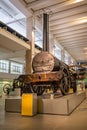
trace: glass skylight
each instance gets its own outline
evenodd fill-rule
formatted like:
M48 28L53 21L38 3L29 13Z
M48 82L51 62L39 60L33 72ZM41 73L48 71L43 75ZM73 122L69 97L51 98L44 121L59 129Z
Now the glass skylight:
M0 19L3 23L7 24L7 25L15 30L24 36L26 36L26 18L15 6L11 4L9 0L2 0L4 1L1 0L0 3Z

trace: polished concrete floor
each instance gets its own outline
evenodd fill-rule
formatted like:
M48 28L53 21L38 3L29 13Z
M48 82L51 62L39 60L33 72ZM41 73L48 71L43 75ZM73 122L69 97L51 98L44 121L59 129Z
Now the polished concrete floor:
M13 113L5 112L4 109L4 99L0 98L0 130L87 130L87 98L68 116L56 115L42 114L38 114L32 117L25 117L20 115L22 114L18 113Z

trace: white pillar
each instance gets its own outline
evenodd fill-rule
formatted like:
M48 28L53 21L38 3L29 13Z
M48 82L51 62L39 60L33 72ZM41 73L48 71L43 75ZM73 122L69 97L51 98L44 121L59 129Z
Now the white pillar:
M26 27L27 31L26 30L27 34L27 38L31 41L29 42L30 46L30 50L27 50L26 53L26 57L25 55L26 61L26 74L31 73L32 73L32 59L34 55L35 46L34 41L34 31L35 25L34 20L34 16L27 18L27 29Z

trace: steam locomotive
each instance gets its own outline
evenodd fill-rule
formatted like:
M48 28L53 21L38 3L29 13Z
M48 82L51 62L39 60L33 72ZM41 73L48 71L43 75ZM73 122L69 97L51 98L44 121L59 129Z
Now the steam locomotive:
M49 89L54 93L57 92L58 89L60 89L62 94L65 95L69 93L70 88L72 88L74 93L75 91L76 93L76 78L77 74L69 70L69 66L64 63L53 56L53 55L46 51L43 51L39 53L33 58L32 66L33 70L33 73L31 74L25 75L21 75L17 78L19 79L14 79L13 83L13 87L14 89L18 87L22 88L21 89L21 93L28 93L32 92L33 93L37 93L37 95L41 95Z
M76 93L76 73L73 72L69 70L69 66L64 63L56 58L50 53L49 52L49 44L48 33L49 35L48 26L48 16L47 14L43 14L43 51L34 56L32 64L33 72L32 74L25 75L21 75L17 78L19 79L14 79L13 84L13 89L17 88L15 87L20 87L21 89L21 94L24 93L30 92L37 93L37 95L41 95L49 89L54 93L57 92L58 89L60 89L62 94L65 95L69 93L69 89L72 88L74 93L75 91Z

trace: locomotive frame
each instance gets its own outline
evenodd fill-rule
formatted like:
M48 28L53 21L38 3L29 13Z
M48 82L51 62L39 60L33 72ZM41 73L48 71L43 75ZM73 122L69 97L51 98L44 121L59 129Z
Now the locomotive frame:
M21 94L24 93L37 93L37 95L42 95L45 91L46 93L47 89L51 89L53 93L57 92L58 88L59 90L60 88L62 95L65 95L69 93L69 89L72 88L74 93L75 91L76 93L77 88L76 87L76 78L77 74L69 70L69 66L68 66L64 63L54 57L52 57L56 60L53 60L57 62L55 63L57 64L53 63L53 67L52 68L52 64L51 62L51 67L49 71L47 71L48 66L50 66L50 64L49 60L45 61L46 60L42 58L40 62L39 58L40 57L36 58L38 56L36 55L33 60L33 65L36 62L35 66L32 67L35 72L31 73L33 74L23 75L21 75L17 78L19 79L14 79L13 84L13 89L18 88L16 87L20 87L21 89ZM43 57L45 53L46 57L48 56L46 55L51 55L50 53L46 52L40 52L38 55L39 56L39 55L43 55ZM44 65L43 63L44 61ZM46 67L47 65L47 69ZM35 70L34 68L35 67Z

